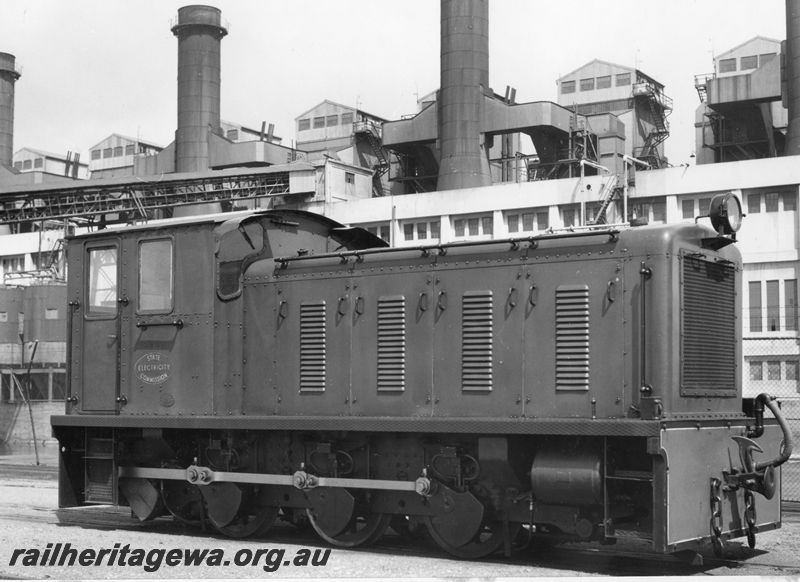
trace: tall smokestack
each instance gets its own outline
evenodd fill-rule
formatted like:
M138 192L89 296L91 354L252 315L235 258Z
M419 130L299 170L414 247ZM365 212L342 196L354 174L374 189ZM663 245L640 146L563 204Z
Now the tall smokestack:
M11 54L0 52L0 166L13 166L13 140L15 82L21 75L15 68L15 57Z
M488 161L484 151L481 124L484 117L484 92L489 89L488 44L488 0L441 0L441 62L440 66L441 82L438 100L440 160L437 189L442 190L466 188L491 185L491 176Z
M785 69L787 94L788 120L787 138L785 150L785 155L800 155L800 0L786 0L785 4L786 10L786 40Z
M221 24L221 11L215 7L200 5L190 5L179 8L177 24L170 29L178 39L178 121L175 140L175 172L190 172L207 170L209 166L209 154L208 131L220 132L220 41L228 32Z

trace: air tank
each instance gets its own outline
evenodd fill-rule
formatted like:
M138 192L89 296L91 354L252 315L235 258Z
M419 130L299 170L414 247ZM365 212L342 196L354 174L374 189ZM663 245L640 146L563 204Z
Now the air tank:
M213 6L190 5L179 8L177 22L171 30L178 39L178 120L175 141L175 172L193 172L209 170L209 131L220 133L220 51L221 39L227 35L227 30L221 24L221 11Z
M15 67L15 56L7 53L0 52L0 166L10 167L13 162L13 135L14 113L14 99L15 83L20 76Z
M788 118L787 140L785 150L786 155L800 155L800 0L786 0L785 6L786 18L786 42L785 67L787 96Z
M440 161L437 190L446 190L491 185L491 176L488 161L484 148L481 126L484 118L484 93L489 91L488 20L488 0L441 0L441 31L440 90L438 99Z

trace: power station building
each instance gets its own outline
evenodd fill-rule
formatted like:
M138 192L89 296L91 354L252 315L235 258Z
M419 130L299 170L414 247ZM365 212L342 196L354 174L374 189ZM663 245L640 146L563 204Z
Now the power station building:
M420 102L420 109L408 118L390 121L357 108L325 100L295 117L295 147L286 147L264 123L259 130L221 120L219 50L227 32L215 7L182 7L172 32L178 39L178 106L176 140L164 147L114 134L90 148L88 168L93 179L40 184L22 183L11 159L0 159L0 229L0 256L6 277L0 300L0 407L19 408L14 381L31 355L34 336L33 321L63 321L63 300L56 296L63 273L57 265L64 229L96 228L191 213L288 206L318 212L343 223L366 228L397 247L531 235L589 224L625 222L633 218L655 222L692 222L706 214L714 194L735 191L748 213L737 242L745 261L743 300L745 393L753 395L768 389L789 400L800 395L800 358L797 302L800 219L797 208L800 174L798 158L788 157L790 116L781 82L781 42L757 37L715 58L715 73L698 76L697 165L672 167L664 154L672 103L660 81L636 68L595 59L558 79L552 101L517 102L513 89L500 94L488 88L488 4L475 0L443 1L441 88ZM44 402L62 398L63 349L54 347L64 336L48 335L47 361L39 359L43 375L35 394ZM5 100L18 77L0 58L0 94ZM520 155L520 143L528 138L536 154ZM44 299L22 286L50 288ZM22 432L0 438L23 440ZM13 139L13 132L5 131L0 141ZM0 114L14 110L1 102ZM158 183L140 179L159 175Z

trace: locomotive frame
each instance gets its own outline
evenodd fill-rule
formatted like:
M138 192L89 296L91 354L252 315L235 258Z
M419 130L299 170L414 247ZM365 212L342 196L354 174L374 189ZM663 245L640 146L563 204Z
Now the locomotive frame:
M525 238L390 249L364 231L301 211L271 211L175 220L78 236L69 241L68 393L66 415L51 418L60 446L60 505L127 504L141 520L168 512L188 524L208 523L229 537L262 536L277 518L310 524L328 543L348 547L374 542L390 524L403 532L424 525L438 545L455 556L473 558L512 548L531 535L611 543L627 537L645 541L656 552L671 553L746 535L753 545L756 532L780 527L780 466L791 450L791 436L772 400L763 394L742 413L740 258L730 235L698 225L582 228ZM763 420L765 406L779 419Z

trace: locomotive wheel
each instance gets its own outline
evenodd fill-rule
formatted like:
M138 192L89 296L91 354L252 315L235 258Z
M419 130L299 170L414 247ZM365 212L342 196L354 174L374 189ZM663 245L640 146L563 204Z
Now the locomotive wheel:
M457 492L445 487L440 487L439 493L430 499L431 506L435 511L434 515L424 517L424 521L431 536L440 548L453 556L464 559L478 559L489 555L500 549L505 539L503 524L500 520L487 518L485 507L471 492ZM512 531L516 531L518 524L513 524Z
M120 478L118 487L127 501L130 508L140 521L145 521L150 520L162 514L164 508L162 500L158 490L150 480L138 478Z
M338 488L312 490L306 493L313 507L306 509L310 524L321 538L334 546L346 548L355 547L372 543L381 537L388 527L392 516L388 514L370 512L368 504L358 503L349 490Z
M217 531L228 537L238 539L265 534L274 523L278 516L279 508L269 504L269 494L267 488L259 488L251 486L241 486L231 483L213 483L200 489L205 501L209 521Z
M482 525L469 541L462 543L460 539L452 539L448 530L442 530L437 527L435 518L427 517L426 522L430 534L439 547L453 556L463 559L479 559L493 554L503 546L504 540L503 524L499 521L488 522ZM510 524L511 531L515 530L518 524Z
M184 481L161 480L161 495L166 509L179 521L188 525L194 526L198 526L202 525L204 517L203 501L202 496L197 486L188 483Z

